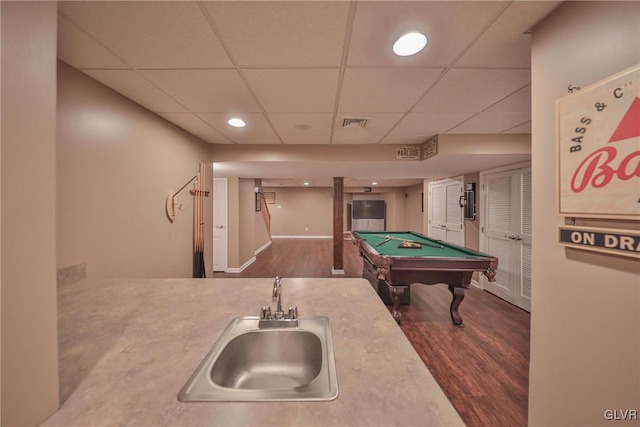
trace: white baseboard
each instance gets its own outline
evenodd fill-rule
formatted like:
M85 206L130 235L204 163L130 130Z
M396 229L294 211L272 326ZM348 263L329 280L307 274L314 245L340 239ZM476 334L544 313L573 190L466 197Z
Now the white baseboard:
M482 288L479 282L473 279L472 279L470 283L471 285L472 286L473 286L479 289L483 289Z
M254 256L239 268L227 268L224 273L240 273L245 269L249 267L252 263L256 261L256 257Z
M335 275L345 275L345 270L343 269L336 269L332 268L332 274Z
M261 247L257 249L254 253L254 255L258 255L261 252L267 248L271 245L271 240L270 240Z
M308 235L296 236L292 236L286 235L288 236L272 236L272 239L331 239L334 237L332 236L316 236Z

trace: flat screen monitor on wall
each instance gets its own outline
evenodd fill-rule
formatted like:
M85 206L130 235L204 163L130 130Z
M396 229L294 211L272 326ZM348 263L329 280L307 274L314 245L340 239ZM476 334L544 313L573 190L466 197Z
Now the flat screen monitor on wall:
M385 219L385 200L353 200L352 219Z

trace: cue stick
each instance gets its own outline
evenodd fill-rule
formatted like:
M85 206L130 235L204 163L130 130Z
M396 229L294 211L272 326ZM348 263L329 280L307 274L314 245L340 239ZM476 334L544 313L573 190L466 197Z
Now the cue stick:
M201 272L201 236L201 218L202 214L201 207L202 203L201 196L202 179L201 172L201 166L200 164L198 174L199 178L198 179L197 202L198 217L197 230L197 247L196 258L197 276L198 278L202 277Z
M205 209L206 187L206 171L205 164L201 162L202 168L202 179L201 210L202 214L201 219L201 244L202 250L204 253L205 233ZM204 268L204 262L203 264L203 270Z
M194 185L193 192L194 190L193 207L193 278L197 277L197 269L196 267L198 238L197 235L197 224L198 220L197 203L197 188L198 181L196 180L193 185Z
M378 247L387 242L391 240L391 237L390 236L386 236L388 237L383 241L379 243L376 244L375 247Z
M403 239L387 235L386 238L389 240L407 241L409 242L427 245L428 246L436 248L443 248L443 245L438 245L427 242L422 242L409 239ZM388 240L384 240L386 241L381 243L381 244L386 242Z
M204 167L204 163L200 161L200 183L199 206L199 211L200 215L199 222L199 273L198 277L202 278L206 277L205 271L204 256L204 243L205 237L204 222L204 216L205 212L204 207L205 190L206 180L205 182L206 171Z
M202 213L202 185L201 164L199 169L198 192L198 211L199 215L198 220L198 251L200 254L201 250L202 238L201 234L202 230L201 231Z

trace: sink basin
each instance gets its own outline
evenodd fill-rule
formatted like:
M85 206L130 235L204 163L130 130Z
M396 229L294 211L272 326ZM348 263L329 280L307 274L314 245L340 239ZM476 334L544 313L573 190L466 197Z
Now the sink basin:
M234 318L177 396L180 401L272 401L333 400L338 396L337 380L330 323L328 317L303 317L298 319L298 325L294 327L279 327L259 328L259 317Z

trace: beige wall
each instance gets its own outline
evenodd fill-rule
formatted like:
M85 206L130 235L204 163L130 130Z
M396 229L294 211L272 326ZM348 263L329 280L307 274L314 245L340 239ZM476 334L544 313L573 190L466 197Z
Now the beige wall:
M333 189L329 187L313 187L309 188L295 187L278 187L266 188L262 190L276 192L276 204L267 205L271 216L271 236L314 236L333 237Z
M57 6L56 2L1 2L2 73L1 122L2 223L1 250L2 258L1 283L1 350L1 425L6 426L36 426L58 408L58 378L56 280L56 135L56 56Z
M227 202L228 216L228 251L227 258L228 268L238 268L248 260L240 260L240 248L241 244L240 233L240 179L236 177L227 179L228 184L227 193L228 198Z
M271 216L271 236L316 236L331 237L333 233L333 203L332 198L333 190L329 187L314 187L310 188L292 187L279 187L269 188L265 187L263 191L272 191L276 193L276 205L269 205ZM353 192L353 189L346 188L344 198L345 212L344 228L346 232L347 221L346 217L347 213L346 205L354 200L385 200L387 212L386 226L388 230L397 230L406 229L406 200L404 196L406 189L389 187L387 188L376 188L376 191L371 193ZM413 197L419 197L422 190L422 185L416 186L417 196L413 193ZM417 207L417 214L421 215L419 200L413 200ZM414 222L420 221L414 218Z
M411 186L404 189L406 197L405 198L405 229L421 233L424 233L424 220L422 208L423 208L423 202L424 186L422 183L417 185Z
M228 199L227 203L228 209L228 241L227 268L233 272L238 272L251 261L258 250L262 248L271 240L261 211L255 211L255 193L256 181L252 179L237 178L227 178L228 186Z
M254 240L256 216L255 205L254 179L239 179L239 225L240 229L239 238L239 255L241 263L245 262L252 259L256 249Z
M213 144L211 148L211 157L215 162L236 161L255 161L278 162L303 161L387 161L396 158L396 145L384 144L367 145L367 155L363 158L362 145L292 145L270 144ZM527 134L447 134L438 136L438 156L473 153L478 155L511 154L522 154L527 155L531 153L531 136Z
M85 263L87 278L136 277L192 277L193 198L186 187L177 197L184 207L174 223L168 221L165 211L165 200L170 191L175 192L198 172L198 163L209 156L208 144L185 132L78 71L60 62L58 69L58 148L57 242L58 268ZM205 262L210 269L212 239L206 237ZM208 197L207 206L210 213L212 197ZM205 229L210 237L210 226ZM212 187L209 178L206 186Z
M405 187L377 187L372 193L351 193L350 201L355 200L385 200L386 206L386 230L402 230L406 229L405 214L406 210L405 205ZM347 193L348 189L344 191ZM346 207L345 214L346 216Z
M640 62L640 2L566 2L534 28L532 42L532 111L533 240L531 346L529 400L529 426L637 425L638 422L606 421L604 410L640 409L640 264L637 260L564 248L556 244L556 228L565 221L556 214L556 191L555 168L556 155L555 100L566 95L569 85L585 87ZM583 226L591 223L587 220L579 220Z
M255 214L254 223L254 236L253 240L254 254L263 249L269 244L271 240L271 236L267 227L267 223L268 219L267 217L266 210L264 206L264 201L261 204L261 211L253 213ZM254 211L255 209L255 193L254 195ZM261 193L263 187L259 186Z

